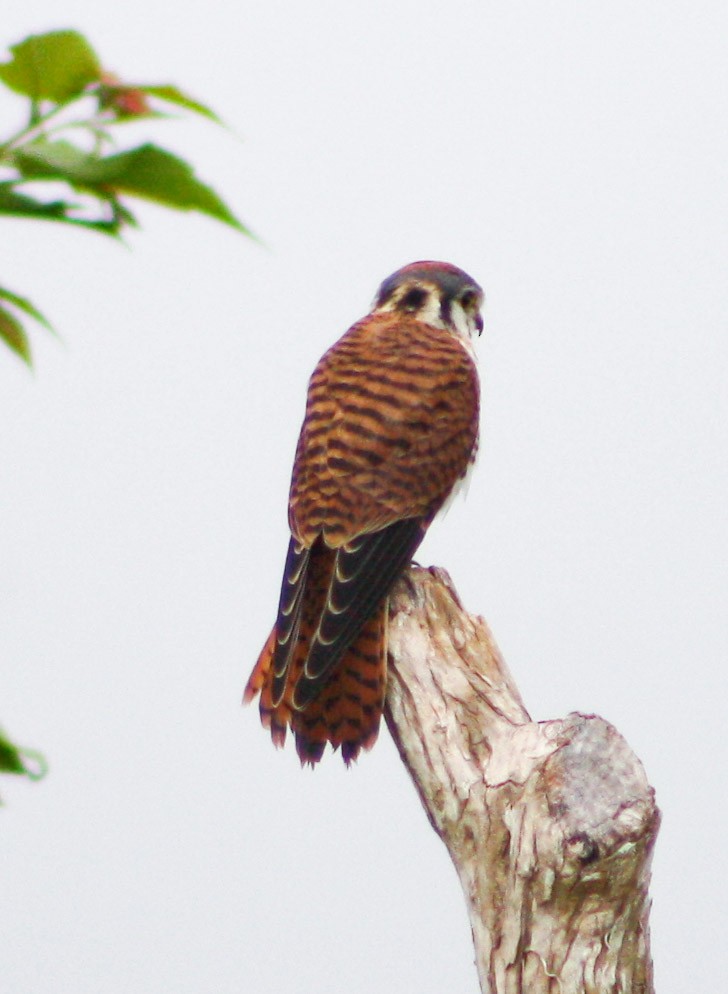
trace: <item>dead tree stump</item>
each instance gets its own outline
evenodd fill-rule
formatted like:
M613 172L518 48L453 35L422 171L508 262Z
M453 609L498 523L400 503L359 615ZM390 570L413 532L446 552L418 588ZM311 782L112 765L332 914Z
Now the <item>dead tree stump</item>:
M480 984L484 994L654 994L649 943L649 885L651 856L659 824L659 813L641 763L615 728L598 716L573 713L562 719L533 723L485 622L465 612L445 571L412 567L397 584L390 600L389 645L390 654L386 720L431 823L448 848L463 886L471 922Z

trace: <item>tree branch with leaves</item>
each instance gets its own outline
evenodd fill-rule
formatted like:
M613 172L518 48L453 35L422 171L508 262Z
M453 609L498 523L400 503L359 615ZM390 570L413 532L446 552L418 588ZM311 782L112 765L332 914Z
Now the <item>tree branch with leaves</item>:
M136 197L176 210L200 212L248 236L252 235L214 190L197 178L191 165L160 146L149 142L120 150L117 143L124 124L146 118L166 119L172 111L198 115L220 125L215 112L173 85L126 84L105 69L90 43L75 30L64 30L29 36L10 48L11 59L0 64L0 83L24 102L23 122L15 133L0 142L0 217L50 221L118 238L138 221L129 204ZM26 324L26 318L53 332L50 320L25 296L2 285L0 279L0 340L30 366L33 361ZM18 747L0 729L0 772L39 778L46 770L42 754Z
M149 142L127 149L118 150L118 138L123 124L145 118L166 118L170 109L198 115L219 124L219 117L209 108L172 85L127 84L105 70L91 44L77 31L63 30L29 37L10 47L11 60L0 64L0 82L26 102L24 122L15 133L0 143L0 216L51 221L119 238L124 229L138 223L129 203L130 198L145 199L175 210L201 212L249 236L250 232L213 189L197 178L191 165L162 147ZM0 339L30 366L32 360L29 338L23 322L28 317L52 331L50 321L23 295L0 285ZM62 196L52 195L60 182Z

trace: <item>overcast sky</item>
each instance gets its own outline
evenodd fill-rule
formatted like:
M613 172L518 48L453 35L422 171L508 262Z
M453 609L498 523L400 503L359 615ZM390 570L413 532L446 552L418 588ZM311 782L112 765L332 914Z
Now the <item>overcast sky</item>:
M35 333L36 373L0 352L1 721L18 741L45 751L52 771L42 783L3 782L0 985L9 994L281 994L437 994L478 992L464 901L444 848L431 830L387 733L349 772L336 755L302 772L292 747L276 753L254 710L240 708L242 687L274 619L287 536L287 485L309 374L321 353L366 311L380 279L415 258L444 258L468 270L486 289L485 333L479 344L483 394L481 455L467 496L433 527L417 558L447 567L468 609L486 616L535 720L596 711L618 727L643 761L664 816L654 861L653 951L659 994L720 990L725 978L726 764L728 251L728 9L724 2L457 2L217 2L172 8L161 0L128 0L122 7L83 0L3 0L2 43L65 25L85 32L108 67L131 81L175 82L214 107L230 127L150 121L129 132L130 140L151 137L188 157L264 241L263 248L212 222L144 207L126 248L91 235L23 222L0 222L0 284L30 296L55 321L64 341ZM0 135L17 123L13 99L0 92Z

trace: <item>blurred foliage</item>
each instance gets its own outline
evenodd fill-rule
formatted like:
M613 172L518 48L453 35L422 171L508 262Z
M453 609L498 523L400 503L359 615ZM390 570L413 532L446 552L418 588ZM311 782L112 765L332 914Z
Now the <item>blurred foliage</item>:
M47 771L47 765L43 755L34 750L22 749L14 744L7 736L5 732L0 727L0 773L7 773L26 776L30 779L36 780L44 776Z
M119 237L125 228L137 224L127 198L143 198L173 209L199 211L247 235L251 234L213 190L197 179L190 164L151 142L118 152L116 144L118 132L125 123L145 118L166 118L171 109L201 116L220 124L214 112L172 85L130 85L104 69L95 51L82 35L70 29L31 36L10 47L11 60L0 64L0 83L27 102L23 126L0 144L0 216L48 220ZM24 321L29 318L52 331L50 323L27 298L0 286L0 339L30 366L32 357Z
M53 221L119 238L125 228L138 224L127 199L142 198L172 209L201 212L250 236L248 229L238 220L214 190L197 179L190 164L151 142L118 151L117 136L124 123L147 118L165 119L171 110L199 115L219 124L216 114L172 85L130 85L104 69L94 49L82 35L70 29L30 36L10 48L11 58L0 65L0 83L25 102L22 127L0 144L0 216ZM0 340L30 366L33 358L25 325L28 318L52 332L51 323L26 297L0 286ZM48 768L41 753L16 746L0 728L0 772L40 779Z

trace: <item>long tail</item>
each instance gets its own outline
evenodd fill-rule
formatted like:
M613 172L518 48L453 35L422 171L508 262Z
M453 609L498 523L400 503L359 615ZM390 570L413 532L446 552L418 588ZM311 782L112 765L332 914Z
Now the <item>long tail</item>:
M274 628L264 646L246 686L243 701L248 704L260 692L260 712L262 724L269 729L275 746L283 746L289 725L294 733L297 751L302 763L314 765L321 759L327 742L335 749L341 747L342 757L347 764L356 759L361 749L370 749L377 738L384 703L387 649L386 627L388 613L386 600L365 623L355 640L335 666L320 693L300 709L294 708L293 699L297 681L301 676L310 637L303 625L283 697L276 706L272 701L273 670L272 666L276 632Z

